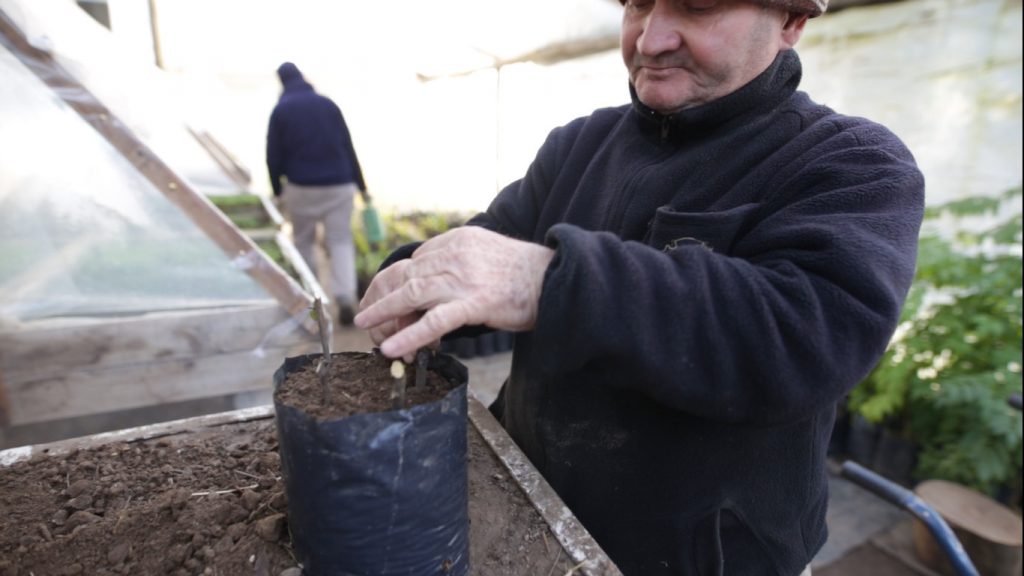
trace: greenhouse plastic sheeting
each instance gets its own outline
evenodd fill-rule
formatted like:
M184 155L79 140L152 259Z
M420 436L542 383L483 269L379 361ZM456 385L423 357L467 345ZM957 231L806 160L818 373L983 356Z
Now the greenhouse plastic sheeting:
M8 50L0 46L0 190L0 329L29 320L62 316L105 316L274 302L265 291L117 151Z
M420 19L412 18L411 22L430 22L420 28L424 41L419 44L415 54L409 55L417 62L417 72L426 78L461 74L471 71L537 58L540 63L549 64L559 61L561 55L570 54L569 58L580 56L580 48L586 52L588 46L606 50L617 48L623 7L615 0L521 0L514 2L499 0L457 0L445 4L445 10L452 14L460 14L459 18L436 17L436 8L429 3L409 1L402 7L405 12L422 12Z
M90 17L73 2L65 0L0 0L0 10L19 28L34 47L48 52L63 69L68 72L195 189L205 194L231 194L239 192L239 188L188 130L195 121L186 105L191 95L151 62L142 59L140 55L118 47L109 31Z

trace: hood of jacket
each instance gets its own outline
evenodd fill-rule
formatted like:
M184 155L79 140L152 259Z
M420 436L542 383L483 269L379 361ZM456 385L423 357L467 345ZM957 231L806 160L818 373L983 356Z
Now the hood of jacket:
M282 84L285 93L297 91L312 91L313 87L304 78L299 68L294 63L286 62L279 66L277 70L277 74Z

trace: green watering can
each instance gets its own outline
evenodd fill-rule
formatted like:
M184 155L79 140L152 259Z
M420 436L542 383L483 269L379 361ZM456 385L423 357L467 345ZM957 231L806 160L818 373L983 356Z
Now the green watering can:
M385 231L377 209L372 204L368 198L364 204L361 214L367 241L372 245L376 245L382 243L386 238Z

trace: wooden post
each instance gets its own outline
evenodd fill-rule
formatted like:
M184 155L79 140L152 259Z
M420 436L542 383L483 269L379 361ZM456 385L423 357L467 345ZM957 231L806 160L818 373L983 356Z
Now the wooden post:
M209 154L218 165L240 189L247 190L251 183L251 175L220 142L205 130L201 131L187 126L188 131Z
M1016 576L1020 574L1022 563L1022 528L1021 517L1006 507L986 496L959 484L940 480L928 480L915 487L915 493L938 513L952 528L969 556L981 574L993 576ZM915 521L913 531L915 552L925 564L945 575L952 575L952 568L930 533L922 523Z
M159 30L156 0L149 0L148 4L150 19L151 35L154 54L154 61L156 66L163 69L164 65Z

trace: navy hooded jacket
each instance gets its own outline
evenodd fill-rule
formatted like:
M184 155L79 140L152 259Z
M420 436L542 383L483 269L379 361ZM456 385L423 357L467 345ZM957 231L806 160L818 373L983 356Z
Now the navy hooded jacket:
M336 104L328 98L316 93L294 64L287 62L279 67L278 74L283 86L283 92L271 115L268 129L266 159L274 195L281 195L281 177L286 176L289 182L301 185L331 185L355 183L361 192L366 190L361 170L344 117Z
M626 575L798 575L826 540L826 453L838 401L870 372L888 345L914 274L918 233L924 206L924 181L909 151L888 129L864 119L840 115L797 91L802 71L796 52L786 51L760 76L731 95L666 117L639 103L597 111L551 132L524 178L504 188L488 209L469 223L556 249L546 272L534 330L517 334L510 376L492 409L515 441Z

